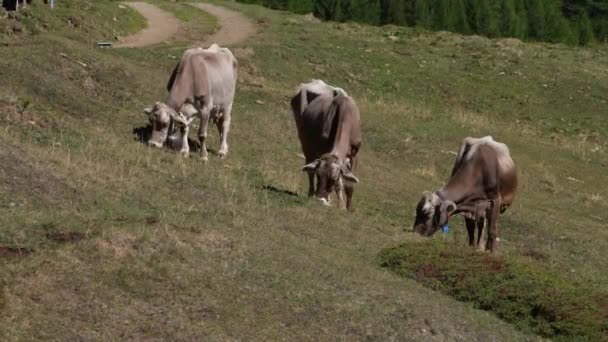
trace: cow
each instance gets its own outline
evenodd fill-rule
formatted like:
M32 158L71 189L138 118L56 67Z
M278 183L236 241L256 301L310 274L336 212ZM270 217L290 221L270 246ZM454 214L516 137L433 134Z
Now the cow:
M314 79L307 83L302 83L297 87L295 96L293 96L290 103L296 126L298 137L301 143L307 139L303 134L306 131L304 125L303 114L308 104L321 95L335 96L342 95L349 95L341 88L335 87L327 84L323 81L318 79ZM315 172L309 172L309 185L308 196L311 197L315 194L314 183ZM307 154L310 155L312 159L306 159L306 164L307 164L315 160L317 156L311 152ZM304 145L301 146L304 150Z
M222 159L228 155L228 136L231 120L231 114L236 86L238 62L229 49L213 44L208 49L198 48L189 49L185 51L172 73L167 85L167 89L169 93L164 102L157 102L154 107L144 109L144 113L148 114L152 125L152 135L148 145L162 147L175 127L181 127L179 134L181 141L181 153L187 157L190 151L187 139L190 124L196 116L200 119L198 134L200 142L200 156L203 161L208 161L208 154L206 144L208 125L210 120L216 123L220 136L220 146L218 154Z
M340 89L328 86L311 89L322 93L318 94L312 92L310 87L299 87L298 92L292 100L292 108L301 145L306 162L302 170L309 174L309 196L317 196L325 205L329 205L329 196L333 191L338 196L338 208L344 207L344 192L346 196L346 209L352 211L353 184L360 182L353 172L356 168L358 159L358 153L362 143L362 137L360 125L360 113L353 99ZM299 101L306 101L306 105L302 107ZM315 190L314 179L316 175L317 185ZM315 85L326 85L319 81Z
M431 236L441 227L447 224L450 217L460 213L464 216L467 229L469 245L475 246L475 232L476 224L478 231L477 246L478 250L483 251L488 247L492 253L498 248L498 228L497 223L499 215L512 205L518 186L517 170L508 148L504 143L496 142L490 135L482 138L475 138L467 137L462 142L453 167L450 179L444 187L433 193L425 191L417 206L414 227L414 231L425 236ZM486 222L488 233L488 240L486 245Z

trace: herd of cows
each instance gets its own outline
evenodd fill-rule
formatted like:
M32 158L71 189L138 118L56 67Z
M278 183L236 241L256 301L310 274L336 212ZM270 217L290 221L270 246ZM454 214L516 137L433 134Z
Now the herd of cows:
M457 214L464 215L470 245L482 250L495 251L498 240L498 216L512 204L517 188L517 171L507 146L488 136L481 138L466 137L462 142L448 183L435 193L425 192L417 205L414 231L428 237L447 224L450 217ZM238 62L229 49L214 44L207 49L195 48L186 51L173 71L167 85L168 95L164 102L158 102L151 108L144 109L153 130L148 145L158 147L169 145L178 148L183 155L189 155L188 135L190 126L195 117L200 119L198 132L201 160L208 161L206 144L209 121L216 123L220 138L219 157L224 158L228 153L228 135L230 127L232 106L236 87ZM331 86L320 80L314 80L309 83L300 84L290 102L306 163L302 170L308 174L309 182L308 195L316 197L328 206L330 193L336 193L338 206L351 210L354 184L360 182L355 175L362 138L359 110L354 100L343 89ZM477 227L477 242L474 234Z

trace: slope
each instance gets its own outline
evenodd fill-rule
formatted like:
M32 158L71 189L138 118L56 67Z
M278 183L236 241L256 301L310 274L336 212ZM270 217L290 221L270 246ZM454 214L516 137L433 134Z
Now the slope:
M0 338L4 340L52 339L315 340L524 340L529 338L487 312L480 311L380 268L376 256L381 250L404 241L425 244L425 240L409 232L415 204L423 189L436 189L448 175L453 151L465 135L491 134L509 144L521 170L522 191L511 211L502 219L503 255L543 255L533 262L571 277L572 273L596 287L605 286L607 274L602 251L608 247L605 228L606 140L604 118L607 51L601 48L577 50L562 47L420 32L394 27L373 28L354 24L316 23L304 17L226 2L225 6L241 10L259 24L258 34L234 50L240 63L238 96L234 111L230 156L225 162L216 158L204 165L194 158L185 160L170 152L148 149L132 134L148 122L140 109L164 97L166 79L183 47L171 44L155 48L96 50L66 22L39 35L29 36L0 53L0 92L1 114L0 139L11 160L36 166L30 174L17 167L1 169L20 180L0 197L0 246L29 248L34 253L0 257ZM355 96L363 114L365 141L353 215L325 208L305 198L298 143L287 101L297 83L316 77L344 87ZM455 248L464 244L462 224L453 223L453 234L434 238L447 240ZM51 198L30 193L21 184L39 184L53 182ZM80 232L79 239L56 239ZM92 39L105 36L100 31L88 33ZM43 15L35 7L30 17ZM215 134L210 148L218 148Z

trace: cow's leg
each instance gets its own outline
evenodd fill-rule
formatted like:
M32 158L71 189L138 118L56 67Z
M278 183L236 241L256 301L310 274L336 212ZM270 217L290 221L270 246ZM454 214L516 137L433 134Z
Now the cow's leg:
M500 211L500 199L492 201L490 210L490 214L488 218L488 229L489 241L488 241L490 252L494 253L498 251L498 226L497 224Z
M346 208L348 211L352 211L352 199L354 191L354 184L353 184L350 182L345 182L344 189L344 191L346 195Z
M486 233L486 221L485 217L482 217L477 220L478 235L477 240L477 250L481 252L485 251L486 249L487 238Z
M189 157L189 153L190 151L188 141L189 130L189 126L185 126L181 128L182 132L182 141L180 153L185 157Z
M205 107L200 110L200 121L199 130L198 134L200 143L200 158L204 161L208 161L208 154L206 144L207 136L208 132L208 128L210 117L210 108Z
M467 230L469 246L475 246L475 233L476 223L474 219L470 218L465 218L465 222Z
M310 197L314 196L315 192L315 188L314 184L315 180L315 172L308 172L309 187L308 192L308 197Z
M220 148L218 152L220 158L224 158L228 153L228 142L227 144L228 134L230 129L231 117L232 103L224 108L223 114L221 119L217 122L218 128L220 135Z
M335 188L335 192L337 197L337 206L339 209L346 208L344 202L344 182L342 178L340 178L338 182L339 182L338 186Z

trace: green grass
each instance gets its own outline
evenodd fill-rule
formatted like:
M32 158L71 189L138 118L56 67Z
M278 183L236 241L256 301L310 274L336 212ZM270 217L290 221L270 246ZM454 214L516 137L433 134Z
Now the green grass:
M25 36L50 34L84 43L93 44L99 40L111 41L117 37L140 30L145 27L146 23L145 19L133 10L127 7L122 8L118 7L119 1L114 0L104 1L84 0L80 1L68 1L57 3L53 10L37 0L25 10L14 13L0 25L0 41L6 44L18 44ZM3 30L1 26L8 25L16 25L22 28L22 32L14 32L9 28Z
M114 2L89 2L90 10L68 6L62 16L91 14L85 34L39 8L31 11L31 22L53 21L46 32L10 37L10 48L0 48L0 143L0 246L33 249L29 256L0 256L0 340L138 339L227 340L233 339L276 340L537 340L501 318L379 267L376 255L387 247L426 240L410 232L415 206L423 190L435 190L447 179L458 144L464 136L489 134L508 144L520 170L521 189L514 205L499 221L503 259L523 260L560 278L575 278L596 292L606 288L608 271L603 252L608 248L606 183L608 161L604 97L608 81L606 48L580 49L415 31L406 28L361 26L356 24L310 23L307 18L229 2L224 5L242 10L259 24L259 33L243 46L232 48L239 60L239 80L227 161L211 158L209 163L146 147L135 140L131 131L148 123L141 109L164 98L166 80L185 44L182 40L151 49L95 49L91 42L131 30L138 17L126 9L126 18L113 21ZM362 112L364 139L353 214L326 208L305 197L306 178L301 171L300 147L287 101L298 83L315 77L344 88L354 96ZM451 234L431 239L466 245L462 220L454 219ZM53 236L77 232L85 239L62 243ZM212 129L210 148L218 148L216 131ZM61 3L76 6L82 1L66 0Z

